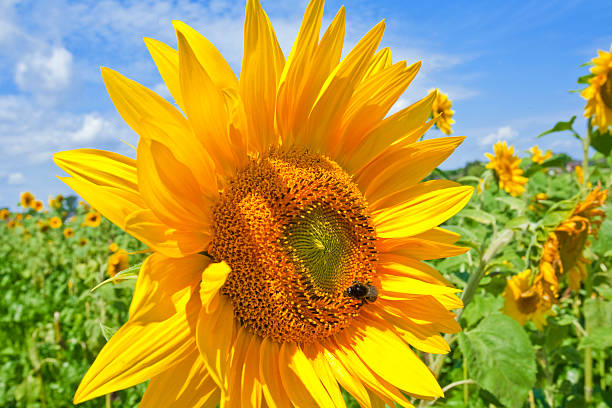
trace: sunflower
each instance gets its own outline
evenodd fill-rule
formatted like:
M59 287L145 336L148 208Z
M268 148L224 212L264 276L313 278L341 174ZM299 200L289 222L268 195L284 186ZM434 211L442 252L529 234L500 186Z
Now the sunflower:
M31 206L35 211L39 212L43 210L44 206L44 204L39 200L34 200Z
M8 209L4 208L2 209L0 209L0 220L7 220L10 216L10 212Z
M575 168L575 174L579 184L582 185L584 180L584 173L583 168L579 165L578 164Z
M129 267L129 256L126 251L121 249L116 252L108 258L107 272L110 277L114 277L117 273L123 271Z
M101 221L101 214L98 212L93 211L95 212L90 212L86 214L85 219L85 225L89 226L90 227L97 227L100 225Z
M503 189L513 196L520 196L525 190L525 185L529 179L522 176L523 171L520 167L521 159L514 155L514 146L508 147L506 141L500 141L494 145L494 155L486 152L485 155L490 161L485 168L495 169L499 182L499 187Z
M33 194L29 192L23 192L20 197L20 205L25 208L31 207L34 202L35 198Z
M456 122L452 118L454 111L450 109L452 105L452 101L448 99L448 96L436 90L436 96L434 101L432 105L432 113L433 117L438 117L436 122L436 126L443 132L449 136L452 131L450 126Z
M57 153L53 160L71 176L62 179L110 220L154 250L140 269L127 323L106 343L80 384L74 399L77 403L151 379L140 407L214 406L221 401L239 406L344 406L339 384L365 406L394 405L411 406L406 395L430 400L443 395L435 377L409 346L428 353L447 353L450 349L439 333L460 331L452 310L463 306L453 287L424 260L457 255L468 249L453 245L460 236L438 226L468 203L473 189L444 179L419 182L459 146L463 137L447 137L417 142L434 123L428 119L435 94L431 95L388 117L387 113L417 73L421 64L392 63L389 49L377 50L385 25L378 24L340 61L346 16L342 7L319 42L323 1L313 0L308 6L293 49L286 60L268 18L257 0L247 1L244 54L239 81L213 44L182 22L175 22L179 51L150 38L145 41L182 114L157 94L107 68L102 70L106 86L119 113L140 136L136 161L111 152L88 149Z
M16 220L9 220L7 224L7 227L10 229L14 229L18 224Z
M81 237L77 242L79 246L83 247L89 243L88 239L84 237Z
M581 96L587 100L584 117L594 117L594 123L602 132L606 132L612 125L612 44L609 52L598 50L598 57L592 59L593 66L590 71L593 75L589 80L589 86L581 92Z
M112 242L109 246L109 251L114 253L118 251L119 250L119 246L116 243Z
M23 219L23 215L19 213L15 215L15 220L20 221Z
M537 275L534 280L533 284L531 284L532 271L528 269L508 279L507 285L502 295L504 300L503 312L514 319L522 325L531 320L540 331L546 323L546 317L552 313L551 306L557 298L547 287L541 275Z
M542 152L537 145L534 145L533 147L528 150L532 153L532 161L538 164L542 164L545 161L552 157L553 154L551 150L547 150L545 154L542 154Z
M37 226L38 226L40 231L44 233L45 232L47 232L50 228L50 226L48 222L42 221L37 221Z
M73 237L75 233L73 229L69 227L64 229L63 233L66 239L67 238L71 238Z
M60 228L62 225L62 221L59 217L55 216L56 217L52 217L49 221L49 224L51 228L56 229Z

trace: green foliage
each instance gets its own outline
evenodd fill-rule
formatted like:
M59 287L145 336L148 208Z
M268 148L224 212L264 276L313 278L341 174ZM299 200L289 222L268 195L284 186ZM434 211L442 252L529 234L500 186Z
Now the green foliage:
M470 376L482 387L491 393L504 405L510 407L521 407L535 381L536 368L534 351L527 334L519 324L511 318L501 314L494 314L484 318L474 329L465 331L459 334L459 342Z
M569 121L560 121L555 124L552 128L548 130L543 132L537 136L539 138L544 136L555 132L568 131L572 132L573 136L580 140L580 137L577 132L573 128L573 124L576 118L575 114Z

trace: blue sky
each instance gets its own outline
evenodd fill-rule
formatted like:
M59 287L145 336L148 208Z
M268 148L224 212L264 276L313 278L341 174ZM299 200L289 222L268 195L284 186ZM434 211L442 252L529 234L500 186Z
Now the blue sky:
M588 71L578 66L594 57L598 48L608 50L612 41L612 1L459 2L441 0L434 2L387 1L330 1L326 3L325 21L329 22L341 5L345 3L347 15L346 53L369 28L385 17L387 27L382 46L392 47L394 60L423 61L423 68L409 89L398 102L398 108L414 102L436 86L450 96L455 112L454 134L467 136L466 141L445 164L444 168L454 168L472 160L481 159L495 141L505 139L523 151L534 144L579 157L580 145L568 135L554 134L536 142L535 136L558 121L582 115L583 99L567 90L577 88L576 78ZM151 0L128 2L108 0L86 2L0 0L0 144L3 154L0 163L0 207L14 207L22 191L29 190L46 202L48 195L70 192L55 176L62 173L50 160L54 151L85 147L106 149L134 155L121 139L135 144L137 137L122 121L107 96L99 71L99 66L108 66L169 97L141 39L146 36L176 45L171 19L180 19L199 30L215 44L238 73L241 60L244 12L244 2L217 0L211 2ZM274 25L281 45L287 54L294 39L306 5L305 1L261 0ZM581 132L585 124L581 119L576 126ZM440 136L435 129L430 136Z

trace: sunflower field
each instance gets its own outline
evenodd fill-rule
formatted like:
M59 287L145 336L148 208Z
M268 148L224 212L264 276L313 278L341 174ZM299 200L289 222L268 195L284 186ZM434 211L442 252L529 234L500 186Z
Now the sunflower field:
M145 40L176 105L111 69L102 69L104 82L121 117L141 136L134 159L103 150L83 149L56 153L53 160L70 177L60 177L76 194L42 199L26 191L0 213L0 407L288 407L597 407L612 407L612 206L607 198L612 181L612 52L600 51L579 79L585 110L533 136L534 146L524 152L500 139L487 154L454 171L439 167L464 138L454 137L452 101L438 89L396 114L388 112L418 72L420 64L393 63L389 49L377 50L385 24L376 25L340 62L345 15L342 8L318 43L323 2L311 1L292 52L285 61L268 18L257 1L248 1L243 65L239 81L218 51L191 27L177 21L178 51L151 38ZM549 137L573 138L581 157L541 150L535 143ZM435 138L428 130L434 126L449 137ZM582 113L587 121L583 130L574 122Z

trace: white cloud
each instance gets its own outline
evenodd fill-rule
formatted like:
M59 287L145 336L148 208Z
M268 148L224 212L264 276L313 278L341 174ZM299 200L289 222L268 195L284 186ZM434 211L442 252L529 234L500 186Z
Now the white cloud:
M72 133L71 138L74 142L89 142L93 141L97 137L107 124L105 122L98 114L88 114L83 117L83 124L79 129Z
M482 146L488 146L497 142L497 141L510 140L518 136L518 132L509 126L505 126L498 128L496 132L490 133L486 136L482 138L477 143Z
M24 184L26 180L24 175L22 173L16 172L18 173L12 173L8 174L7 179L7 183L10 185L20 185Z
M58 91L63 89L69 84L71 77L73 55L63 47L54 47L46 52L38 51L34 52L23 57L17 64L15 70L15 81L20 89L37 92L44 91Z

